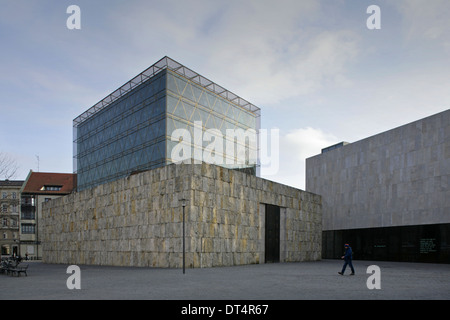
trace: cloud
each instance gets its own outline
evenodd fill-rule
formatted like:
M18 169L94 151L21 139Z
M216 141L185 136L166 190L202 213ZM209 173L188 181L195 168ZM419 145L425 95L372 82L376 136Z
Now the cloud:
M350 1L284 0L211 1L207 0L181 1L177 0L155 1L142 0L78 1L82 12L82 31L71 31L66 28L68 2L56 5L50 0L37 4L33 1L7 2L0 12L4 59L0 64L3 99L0 109L11 114L1 122L5 134L19 118L24 125L32 126L40 136L40 146L25 135L19 143L15 141L6 146L18 154L29 152L33 161L36 151L28 151L33 147L42 150L47 141L41 134L59 130L67 124L70 132L72 119L165 55L169 56L262 108L262 121L275 124L286 130L280 137L280 169L277 175L268 178L282 180L289 184L299 186L304 185L304 158L321 152L321 148L340 141L336 136L351 142L446 109L450 100L448 88L450 41L450 6L447 0L402 0L380 3L382 14L382 30L369 32L365 25L367 5ZM40 156L44 165L45 154L41 151ZM70 148L72 138L65 138ZM71 158L71 151L61 157ZM50 150L48 158L53 156L55 150Z
M284 134L280 134L279 149L279 161L280 165L279 170L275 175L266 175L262 168L261 176L268 179L281 183L303 189L305 188L305 159L321 153L321 149L340 142L338 138L332 134L326 132L318 128L307 127L291 130Z
M348 64L352 62L359 52L359 39L355 32L339 28L326 30L318 27L319 23L328 18L323 13L320 1L311 0L299 1L289 0L273 1L269 0L247 1L166 1L159 3L135 2L143 5L126 5L109 18L119 27L115 32L118 38L124 39L131 47L139 49L124 55L134 54L132 65L142 60L142 66L149 63L149 56L161 57L168 55L237 94L257 105L277 103L286 99L315 92L330 84L339 86L351 83L351 79L346 74Z
M395 2L395 4L403 17L403 25L405 33L407 39L411 41L423 40L424 39L440 41L443 45L449 45L449 40L448 35L450 31L450 22L449 18L450 14L450 5L448 0L435 0L431 1L411 0L400 0Z
M322 130L310 127L309 127L292 130L284 136L285 150L293 150L288 152L293 160L303 160L308 157L315 155L321 152L321 149L330 145L338 142L338 138L333 135Z
M358 54L358 36L354 32L343 29L330 30L318 29L307 24L314 18L322 19L319 5L306 1L279 5L279 9L273 8L277 2L262 2L258 9L233 7L233 11L227 13L228 19L216 28L216 39L210 39L206 69L212 70L219 75L221 83L230 83L233 88L228 88L240 95L244 95L255 104L267 104L278 103L286 99L315 92L328 84L341 85L350 81L346 75L346 67ZM208 47L205 42L204 47Z
M316 92L328 84L338 85L349 81L345 74L345 64L355 56L357 51L355 43L351 40L346 40L345 33L333 32L322 32L314 39L306 41L301 45L291 46L289 54L280 53L272 49L268 43L262 54L258 55L241 57L237 68L233 68L236 77L242 82L240 89L253 99L256 103L267 104L278 103L286 99Z

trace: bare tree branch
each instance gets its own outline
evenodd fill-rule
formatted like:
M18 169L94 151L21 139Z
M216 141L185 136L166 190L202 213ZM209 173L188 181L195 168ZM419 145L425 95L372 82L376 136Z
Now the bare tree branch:
M0 178L4 178L5 180L9 179L14 178L16 174L19 167L18 166L16 160L7 154L3 152L0 152Z

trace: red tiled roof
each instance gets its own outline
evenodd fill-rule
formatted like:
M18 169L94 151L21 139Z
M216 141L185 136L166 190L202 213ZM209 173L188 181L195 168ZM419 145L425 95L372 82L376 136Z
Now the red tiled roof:
M30 174L25 182L22 193L45 194L69 194L75 189L76 185L76 174L60 173L29 172ZM48 187L61 187L61 190L44 190Z

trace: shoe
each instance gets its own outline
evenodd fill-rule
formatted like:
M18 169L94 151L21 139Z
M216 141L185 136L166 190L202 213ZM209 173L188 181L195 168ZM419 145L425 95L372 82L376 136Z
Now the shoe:
M338 272L338 274L343 275L343 273L342 272Z
M350 275L355 275L355 273L351 273Z

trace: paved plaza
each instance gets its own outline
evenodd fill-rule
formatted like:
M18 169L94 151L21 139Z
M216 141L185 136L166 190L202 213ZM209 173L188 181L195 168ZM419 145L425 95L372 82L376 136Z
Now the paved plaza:
M354 261L356 276L350 276L348 267L345 276L337 275L342 266L342 260L323 260L316 262L282 263L195 269L187 269L185 274L179 269L144 268L97 266L80 265L81 277L81 289L68 289L66 283L71 274L66 273L68 265L46 264L39 262L29 262L28 276L0 275L0 300L31 299L47 300L98 299L117 299L126 300L130 299L185 300L294 300L324 299L329 300L380 300L417 299L446 300L450 299L450 264L436 264L369 261ZM380 266L381 289L368 290L367 281L371 275L365 272L370 265Z

